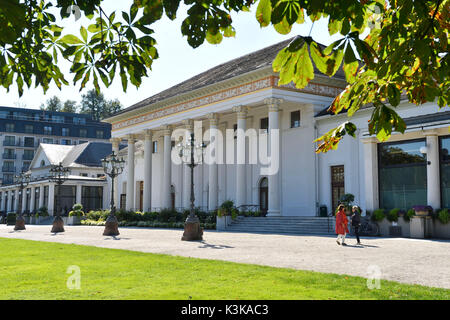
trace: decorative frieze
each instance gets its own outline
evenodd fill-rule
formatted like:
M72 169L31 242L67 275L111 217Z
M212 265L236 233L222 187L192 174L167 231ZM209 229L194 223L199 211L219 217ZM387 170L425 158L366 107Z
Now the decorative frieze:
M188 111L195 108L202 107L236 97L268 88L293 89L300 92L324 96L335 98L343 89L343 87L332 86L325 84L310 82L307 87L300 90L296 88L294 83L278 86L279 77L275 76L270 76L265 78L238 86L227 89L202 97L151 111L147 113L124 120L112 124L112 129L113 131L134 125L158 119L182 112Z

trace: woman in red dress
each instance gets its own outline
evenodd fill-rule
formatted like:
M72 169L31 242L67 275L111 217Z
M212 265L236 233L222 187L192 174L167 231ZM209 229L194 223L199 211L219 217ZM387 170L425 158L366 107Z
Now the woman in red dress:
M336 241L338 245L341 245L346 246L345 241L346 232L347 233L349 232L348 227L348 221L347 217L345 213L345 208L342 204L338 206L338 211L336 215L336 225L335 229L336 233L338 236ZM342 239L340 244L339 239Z

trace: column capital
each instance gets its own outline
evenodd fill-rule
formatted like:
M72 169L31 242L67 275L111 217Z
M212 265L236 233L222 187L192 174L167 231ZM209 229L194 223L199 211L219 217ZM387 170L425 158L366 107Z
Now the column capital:
M427 137L428 136L437 136L438 134L439 133L435 130L424 130L422 133L423 135Z
M217 126L218 124L218 122L219 118L217 113L211 113L207 115L207 119L209 120L210 126Z
M115 147L117 148L119 145L122 139L120 138L111 138L110 141L112 144L113 149Z
M182 123L185 129L188 130L192 131L193 129L193 120L191 119L184 119L183 121L182 119Z
M134 144L136 141L136 136L133 134L129 134L127 135L126 136L127 141L128 139L128 144Z
M234 106L232 109L233 112L237 113L238 119L246 119L248 112L249 108L247 106L243 105L237 105L239 106Z
M162 127L161 125L162 132L164 136L170 136L172 132L172 127L169 125L163 125Z
M269 112L278 112L280 108L279 107L284 101L284 99L272 97L270 98L268 98L264 99L264 104L266 104L269 108Z
M151 140L153 136L153 134L152 130L147 129L145 130L144 131L144 139L147 140Z

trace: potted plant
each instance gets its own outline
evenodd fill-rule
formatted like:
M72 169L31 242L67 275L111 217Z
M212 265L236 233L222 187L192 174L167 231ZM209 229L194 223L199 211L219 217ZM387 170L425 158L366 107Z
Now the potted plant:
M68 223L70 225L80 225L82 217L84 216L83 207L81 204L74 204L72 211L69 212Z
M389 236L400 236L402 235L402 231L401 226L398 226L397 224L399 216L399 211L401 210L397 208L393 208L395 209L390 210L387 215L386 217L388 221L390 221L392 225L389 228Z
M225 230L227 225L230 223L230 219L232 216L233 211L235 208L234 209L234 204L232 200L227 200L222 203L222 205L218 208L217 212L216 221L216 226L217 230Z
M340 203L344 205L345 207L346 215L351 215L352 210L352 206L354 199L355 198L353 194L347 193L349 194L344 194L340 199Z
M417 205L413 207L416 216L428 216L430 212L431 211L433 210L431 206Z

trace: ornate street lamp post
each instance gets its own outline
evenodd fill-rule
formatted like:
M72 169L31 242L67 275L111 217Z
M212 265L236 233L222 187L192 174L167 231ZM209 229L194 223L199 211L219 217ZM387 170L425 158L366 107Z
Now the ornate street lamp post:
M19 185L19 189L21 194L22 194L22 199L25 195L26 196L23 191L28 185L30 181L30 175L23 172L19 175L15 175L14 178L14 182ZM25 230L25 221L22 215L23 208L22 207L22 201L19 200L18 206L18 210L14 230Z
M50 175L49 180L55 183L58 187L58 194L56 195L58 200L57 203L61 204L61 186L68 178L69 173L71 169L63 167L61 162L57 165L53 165L50 171ZM56 215L54 219L52 228L51 232L53 233L64 232L64 223L61 217L59 208L56 205Z
M190 213L185 221L184 232L181 240L189 241L198 240L203 240L203 230L200 226L199 218L195 214L195 210L194 181L194 168L203 161L203 153L205 146L203 143L196 146L194 139L194 133L191 133L190 136L184 145L182 143L178 144L179 151L179 155L183 162L187 164L190 169L191 178L190 203Z
M107 174L111 179L111 192L110 209L110 213L106 221L103 236L115 236L119 235L118 226L118 221L115 215L116 208L114 201L114 179L123 172L125 162L122 158L118 158L114 151L112 151L111 155L106 158L101 160L105 174Z

